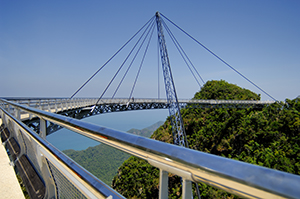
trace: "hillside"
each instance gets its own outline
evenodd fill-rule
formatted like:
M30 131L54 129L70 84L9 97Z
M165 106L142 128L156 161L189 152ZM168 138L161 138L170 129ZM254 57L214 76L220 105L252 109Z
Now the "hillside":
M164 122L160 121L148 127L141 130L137 129L134 128L127 131L127 132L141 136L146 137L150 137L156 129L160 127L160 126L164 124Z
M197 150L242 161L296 174L300 174L300 98L292 100L286 99L285 103L281 102L277 102L262 109L211 108L199 109L186 109L180 110L182 114L188 141L191 148ZM113 181L113 187L124 196L128 198L156 198L158 193L158 170L150 165L146 161L133 157L131 157L123 163ZM202 90L196 93L194 99L241 99L245 100L260 99L260 96L252 92L221 80L222 81L209 81L203 86ZM238 198L238 197L204 184L199 183L201 198ZM173 141L170 129L170 123L168 120L152 134L151 138L171 143ZM181 185L179 177L169 174L169 198L180 198L181 194Z
M70 150L64 150L63 152L71 158L93 174L107 184L111 185L112 180L117 172L117 170L124 161L130 157L130 155L118 150L104 144L100 144L94 147L90 147L85 150L80 151ZM164 123L160 121L148 127L141 130L136 129L132 129L128 131L128 132L142 136L146 137L150 137L153 132L161 125Z

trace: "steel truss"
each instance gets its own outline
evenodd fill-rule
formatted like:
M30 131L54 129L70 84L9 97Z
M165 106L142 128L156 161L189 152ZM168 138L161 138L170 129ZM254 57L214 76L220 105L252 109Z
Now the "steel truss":
M157 12L156 15L156 21L157 25L158 37L160 52L163 71L167 100L169 105L169 113L172 127L172 131L174 142L174 144L178 145L186 147L185 146L187 145L185 132L179 106L178 100L174 83L171 70L169 59L167 51L166 44L163 32L163 29L159 12Z

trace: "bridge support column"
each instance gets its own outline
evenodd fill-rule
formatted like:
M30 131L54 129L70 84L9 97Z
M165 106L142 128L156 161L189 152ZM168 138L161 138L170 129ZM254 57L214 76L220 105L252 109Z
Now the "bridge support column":
M168 172L161 169L160 170L160 175L159 190L159 199L163 199L168 198Z
M181 179L183 180L182 185L182 198L185 199L191 199L192 197L192 185L191 181L185 179Z

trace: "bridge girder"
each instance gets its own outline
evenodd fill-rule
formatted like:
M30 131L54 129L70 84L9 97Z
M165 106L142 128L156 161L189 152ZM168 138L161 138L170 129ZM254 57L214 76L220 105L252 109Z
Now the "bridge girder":
M73 118L80 119L105 113L119 112L128 111L147 110L156 109L168 109L169 105L166 100L163 102L131 102L127 104L111 103L106 103L100 104L93 109L95 109L91 114L92 106L73 109L57 112L59 114ZM261 109L269 104L247 103L229 103L225 101L222 103L212 103L208 102L206 103L200 102L202 103L197 103L179 102L179 107L182 108L192 108L190 109L199 108L203 109L208 108L250 108ZM23 121L36 132L40 131L39 130L39 126L40 118L33 118ZM47 129L47 136L61 129L62 127L52 124L48 124Z

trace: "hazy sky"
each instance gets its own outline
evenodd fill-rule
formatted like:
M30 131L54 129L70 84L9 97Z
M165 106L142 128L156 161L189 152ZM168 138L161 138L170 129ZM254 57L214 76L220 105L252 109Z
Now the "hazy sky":
M300 95L300 0L281 1L272 0L268 1L257 0L247 1L216 1L180 1L176 0L168 1L136 1L132 0L124 1L16 1L0 0L0 97L69 97L131 37L138 30L158 11L167 17L271 95L278 100L292 99ZM168 25L182 46L205 81L222 79L261 94L263 100L272 100L250 84L194 42L168 23ZM157 83L158 74L157 57L157 34L155 30L143 67L133 97L158 97ZM188 69L184 64L171 41L167 39L167 45L172 69L179 98L191 98L199 88ZM100 96L113 74L121 64L130 49L129 48L98 74L77 96L96 97ZM133 66L116 97L128 97L140 62L140 59ZM113 88L108 90L106 97L110 97L124 71L117 78ZM160 94L164 98L164 92L161 87ZM162 71L159 81L162 87Z

